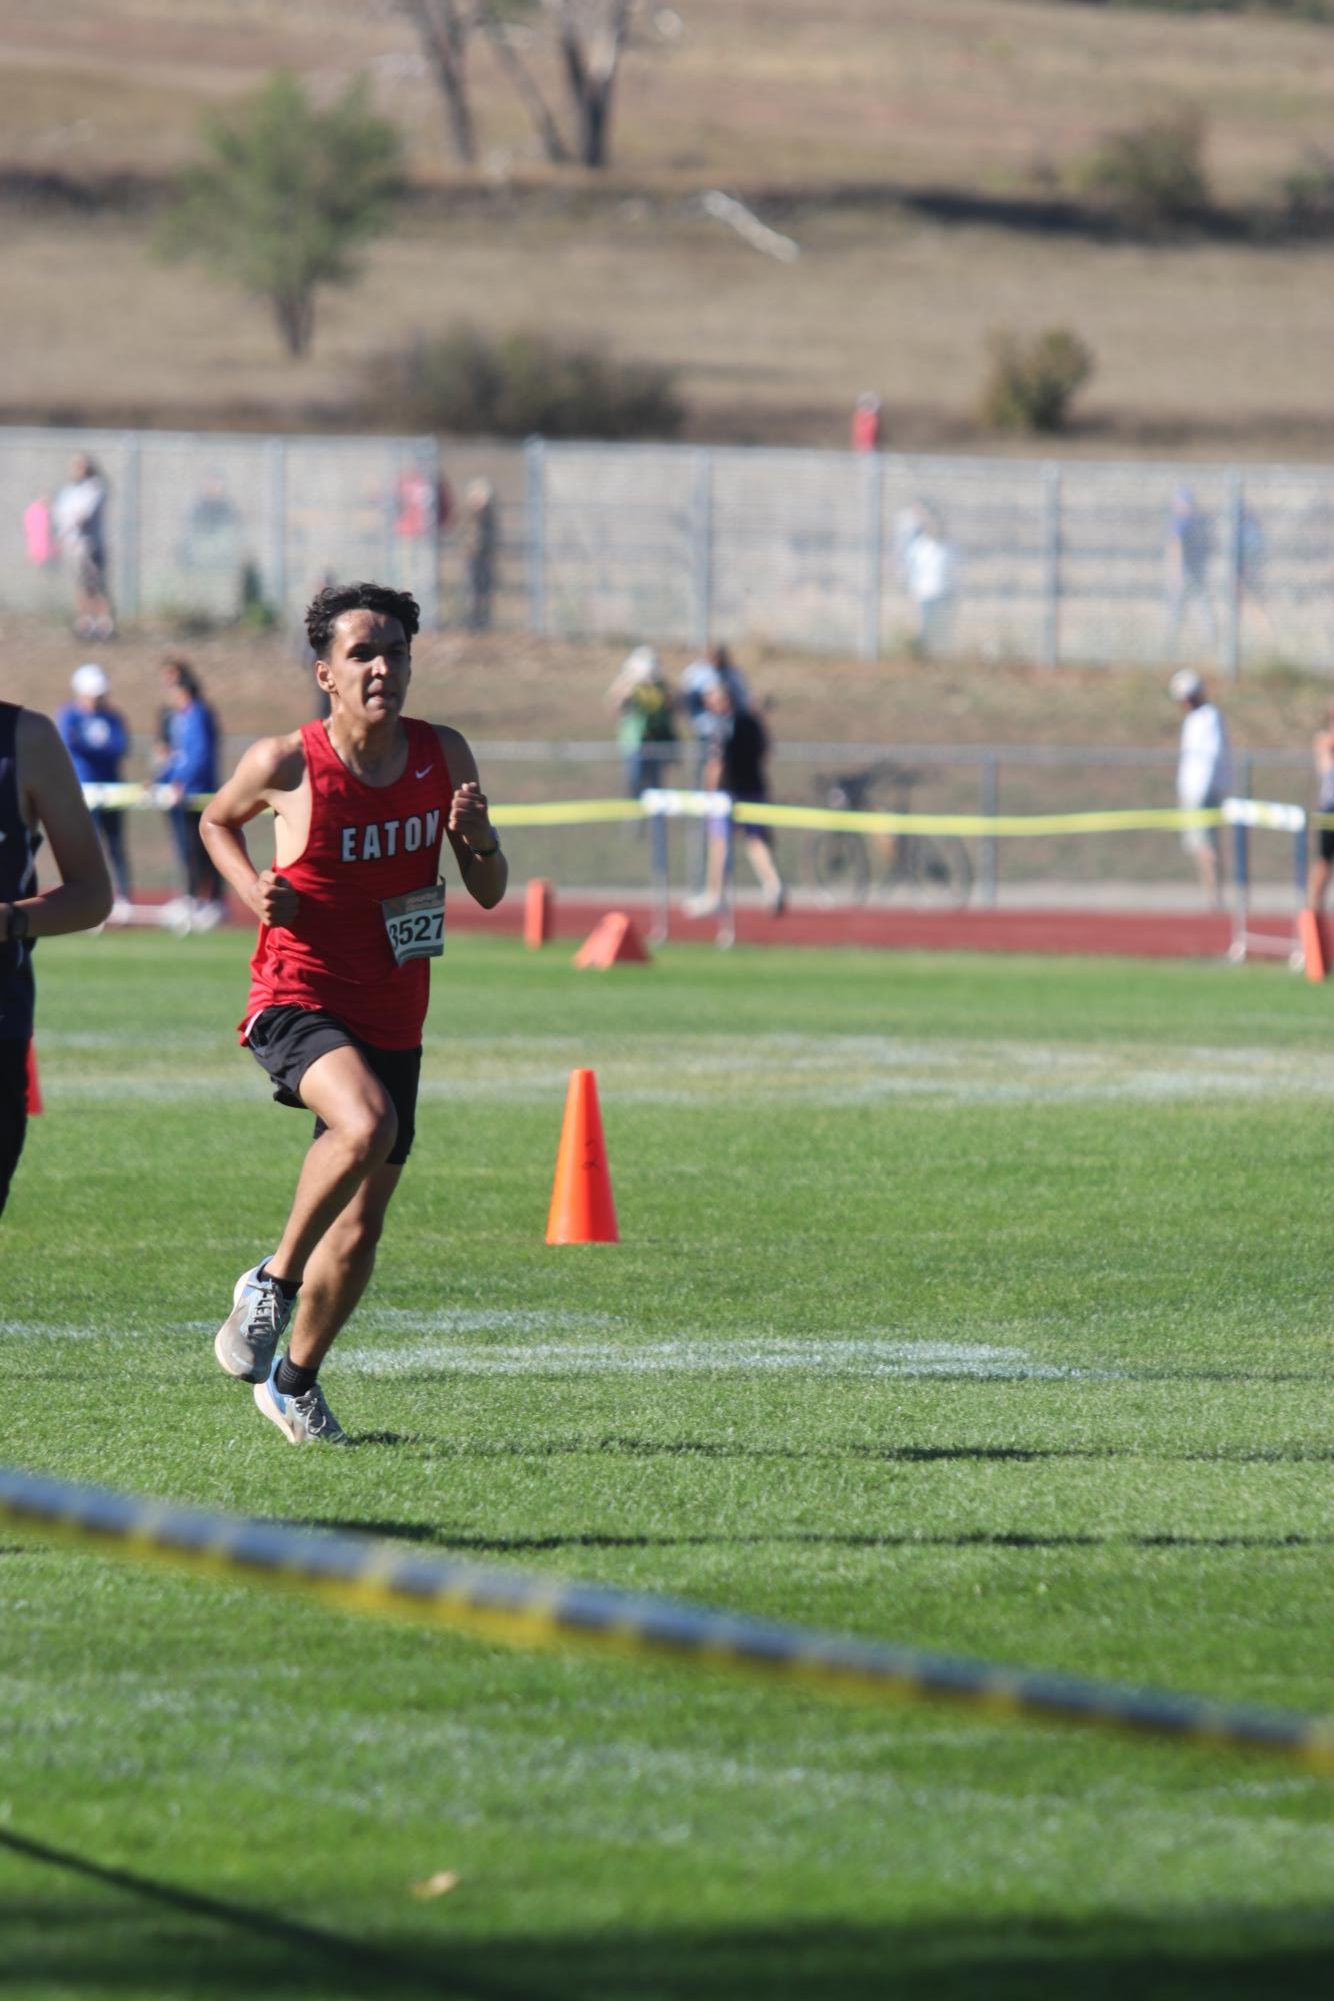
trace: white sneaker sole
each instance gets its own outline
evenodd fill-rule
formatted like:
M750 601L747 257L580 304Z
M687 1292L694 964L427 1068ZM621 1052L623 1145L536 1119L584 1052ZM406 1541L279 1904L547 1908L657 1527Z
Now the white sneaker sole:
M313 1443L308 1437L298 1435L290 1422L278 1409L267 1394L269 1384L267 1376L264 1381L254 1384L253 1393L256 1406L263 1415L280 1430L289 1443L296 1445Z
M219 1330L214 1343L215 1358L223 1371L236 1380L251 1382L255 1380L249 1370L242 1371L234 1367L226 1351L226 1339L231 1318L230 1314ZM255 1271L259 1269L258 1265L241 1275L234 1286L233 1299L233 1311L239 1305L242 1292ZM267 1377L267 1367L264 1376L260 1378L261 1384Z

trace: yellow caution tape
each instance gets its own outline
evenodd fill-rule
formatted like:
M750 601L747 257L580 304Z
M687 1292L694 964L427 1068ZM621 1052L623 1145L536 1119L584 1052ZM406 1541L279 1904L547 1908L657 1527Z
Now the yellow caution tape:
M843 1637L639 1594L403 1551L368 1537L230 1517L0 1466L0 1517L21 1529L136 1560L153 1559L223 1578L292 1590L356 1612L413 1618L498 1643L531 1648L570 1646L620 1657L651 1658L795 1684L818 1693L877 1704L946 1701L1003 1720L1026 1719L1262 1753L1322 1776L1334 1776L1334 1720L1216 1703L1196 1696L1132 1689L1066 1675L1025 1671L878 1642Z
M1241 824L1297 833L1308 818L1301 809L1282 802L1235 801L1220 809L1141 808L1031 815L935 814L840 810L740 800L732 805L732 818L749 824L872 835L920 834L981 838L1048 837L1056 835L1188 830ZM726 795L663 790L648 794L648 803L628 798L577 800L494 806L489 815L495 827L517 829L629 822L659 814L713 817L726 810ZM86 785L83 790L90 806L128 807L165 806L175 803L163 788L138 784ZM202 793L183 801L192 810L202 810L212 795ZM1334 814L1308 816L1312 827L1334 827Z

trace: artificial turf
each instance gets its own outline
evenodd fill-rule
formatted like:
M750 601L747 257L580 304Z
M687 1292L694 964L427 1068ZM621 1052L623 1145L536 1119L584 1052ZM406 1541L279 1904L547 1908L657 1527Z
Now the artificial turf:
M238 1272L271 1247L307 1136L230 1034L244 1003L244 939L226 932L188 941L130 934L42 946L39 1048L46 1099L0 1230L0 1462L292 1522L361 1527L408 1543L1001 1661L1317 1711L1334 1708L1329 1136L1334 1090L1329 996L1277 969L677 949L603 976L498 940L450 944L429 1022L419 1134L369 1295L324 1373L354 1452L293 1451L214 1365L209 1344ZM1023 1728L951 1711L862 1712L665 1668L523 1654L39 1543L0 1535L0 1991L36 2000L238 1995L823 1996L1264 1995L1326 1992L1334 1972L1334 1790L1283 1765ZM623 1235L618 1246L547 1249L542 1238L566 1079L576 1063L596 1068ZM424 1901L409 1886L445 1869L458 1887Z

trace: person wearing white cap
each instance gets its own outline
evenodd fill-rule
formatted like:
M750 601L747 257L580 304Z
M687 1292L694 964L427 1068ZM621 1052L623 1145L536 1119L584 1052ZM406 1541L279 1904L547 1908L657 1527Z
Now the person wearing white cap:
M130 739L124 716L109 703L109 679L101 666L90 661L77 668L71 679L73 699L58 712L57 726L82 786L101 786L120 783L122 765ZM133 901L122 810L95 802L90 809L110 863L116 897L109 922L126 922Z
M1183 712L1177 779L1177 803L1185 811L1220 807L1231 786L1230 747L1225 723L1219 709L1209 700L1203 680L1195 670L1183 667L1172 676L1168 692ZM1223 882L1219 828L1213 827L1184 829L1181 843L1194 862L1207 897L1215 906L1222 903Z

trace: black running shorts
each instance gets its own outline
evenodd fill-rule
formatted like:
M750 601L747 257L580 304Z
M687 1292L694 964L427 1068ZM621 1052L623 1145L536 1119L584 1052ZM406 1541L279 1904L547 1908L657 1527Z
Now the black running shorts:
M299 1085L315 1060L337 1047L350 1047L357 1050L386 1091L398 1116L398 1136L385 1164L403 1165L413 1145L422 1049L385 1050L366 1043L331 1014L286 1004L267 1007L251 1022L245 1044L275 1085L274 1098L279 1104L304 1109ZM322 1120L316 1119L315 1137L327 1129Z
M27 1123L27 1068L28 1044L26 1040L0 1040L0 1213L4 1209L12 1178L24 1146Z

